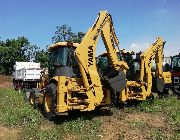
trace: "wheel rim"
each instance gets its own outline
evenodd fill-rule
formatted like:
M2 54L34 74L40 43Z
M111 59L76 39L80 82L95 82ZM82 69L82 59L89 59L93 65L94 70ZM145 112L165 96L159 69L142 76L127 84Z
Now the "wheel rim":
M50 112L51 108L51 97L48 95L46 95L45 98L45 106L46 112Z

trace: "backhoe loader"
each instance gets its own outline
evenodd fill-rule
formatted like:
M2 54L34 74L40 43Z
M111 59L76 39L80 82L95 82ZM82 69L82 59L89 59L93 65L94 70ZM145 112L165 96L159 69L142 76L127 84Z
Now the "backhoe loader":
M122 83L121 88L124 89L126 80L126 72L129 66L123 61L119 61L116 53L116 49L115 45L118 46L118 41L116 37L111 16L107 11L101 11L93 25L87 32L82 40L80 44L68 42L59 42L52 45L48 48L49 55L48 82L33 92L31 92L33 98L34 96L36 100L35 104L41 106L46 117L51 118L55 115L63 115L68 113L68 111L72 110L89 111L93 110L98 106L104 106L110 104L110 90L105 87L102 83L97 69L96 62L96 48L99 37L101 36L104 43L110 59L114 69L116 69L118 72L111 76L111 83L118 83L118 85Z
M117 89L122 86L120 85L112 85L107 77L114 71L116 71L111 68L111 61L109 57L108 58L105 52L103 55L98 56L98 67L99 67L102 78L103 79L107 79L103 81L108 81L111 86L111 91L112 91L118 94L120 102L124 102L128 100L144 100L149 97L153 96L153 92L158 92L156 91L163 92L167 87L169 90L172 82L171 79L171 73L169 72L163 72L163 51L165 42L160 38L157 38L156 42L151 45L150 46L145 52L141 54L139 59L133 59L132 55L135 53L131 53L123 51L117 52L117 55L121 55L121 57L119 57L119 60L123 61L123 60L127 63L129 68L126 74L126 79L127 79L125 88L121 91ZM152 68L152 63L155 58L156 68L155 74L153 74L151 70Z

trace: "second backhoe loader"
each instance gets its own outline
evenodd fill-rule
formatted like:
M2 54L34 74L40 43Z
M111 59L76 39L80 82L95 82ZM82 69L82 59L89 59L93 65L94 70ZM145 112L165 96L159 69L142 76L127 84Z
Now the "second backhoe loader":
M169 72L163 72L163 51L165 42L160 38L157 38L156 42L151 45L150 46L145 52L141 54L139 60L135 59L131 56L135 54L133 53L123 51L125 50L119 51L118 50L117 55L122 56L118 58L120 59L118 60L124 61L128 64L129 68L127 71L126 76L127 79L125 88L121 91L116 90L122 85L110 86L113 87L110 91L117 93L120 102L124 102L130 100L144 100L149 97L152 97L154 92L160 92L162 93L166 88L170 89L172 81L171 80L171 73ZM109 81L108 76L112 71L116 71L111 68L110 58L108 57L107 56L108 52L98 57L98 65L103 81ZM152 68L152 64L153 60L155 60L156 67L156 71L153 75ZM103 79L108 79L106 80Z

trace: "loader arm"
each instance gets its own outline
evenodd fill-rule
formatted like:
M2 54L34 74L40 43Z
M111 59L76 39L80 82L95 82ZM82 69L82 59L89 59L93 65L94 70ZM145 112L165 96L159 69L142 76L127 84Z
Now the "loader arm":
M113 26L113 24L111 16L107 11L101 11L98 16L92 27L88 30L79 46L75 49L75 54L78 60L80 67L80 69L85 87L86 87L88 92L90 93L86 94L94 101L96 105L99 105L103 98L102 84L101 83L100 77L97 70L95 53L96 55L96 48L99 37L101 36L106 48L107 52L108 55L111 61L113 67L117 70L121 69L122 71L126 72L128 68L128 65L123 61L119 61L116 52L115 46L119 46L119 42L116 36Z

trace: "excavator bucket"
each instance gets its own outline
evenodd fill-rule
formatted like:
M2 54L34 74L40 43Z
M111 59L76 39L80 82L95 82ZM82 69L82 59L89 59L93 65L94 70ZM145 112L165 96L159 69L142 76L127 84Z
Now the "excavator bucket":
M106 78L112 89L116 92L121 92L126 86L126 74L121 70L119 70L119 75L112 78Z
M157 79L157 88L159 92L162 92L164 89L165 83L163 79L157 77L156 81Z

